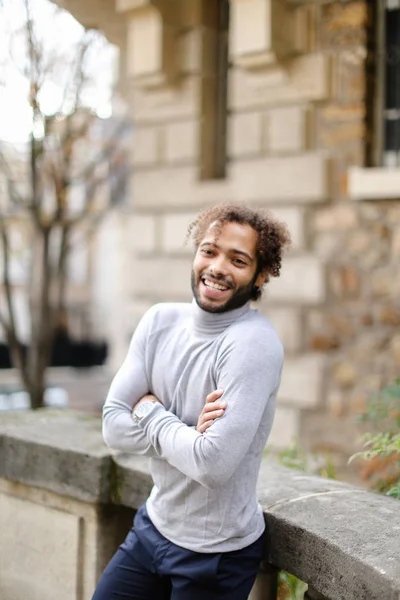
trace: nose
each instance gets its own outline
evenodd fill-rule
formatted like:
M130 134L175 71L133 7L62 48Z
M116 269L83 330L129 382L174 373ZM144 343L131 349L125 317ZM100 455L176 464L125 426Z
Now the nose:
M219 277L223 276L227 274L227 266L226 261L224 257L220 255L219 255L214 258L214 259L212 263L209 268L211 274L215 276L215 277Z

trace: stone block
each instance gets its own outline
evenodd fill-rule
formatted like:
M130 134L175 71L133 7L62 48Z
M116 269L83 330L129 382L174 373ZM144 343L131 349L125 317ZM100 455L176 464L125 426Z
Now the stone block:
M229 156L238 157L238 156L259 154L262 150L264 122L263 115L258 112L254 113L242 113L232 114L229 120L228 151Z
M329 100L332 93L332 62L329 56L317 53L300 56L290 61L285 70L270 69L263 72L256 72L250 73L240 69L234 68L230 70L229 79L229 105L232 110L243 110L260 107L261 108L306 102Z
M260 307L262 312L270 319L276 330L286 351L293 352L300 350L302 342L302 321L300 311L289 307L279 308L269 308L268 303L268 294L267 292L265 299L261 301Z
M349 3L335 2L321 7L321 41L325 47L334 47L336 51L340 48L351 46L364 46L365 42L366 28L368 17L367 3L363 0L357 0Z
M134 277L134 292L136 296L150 298L155 302L160 301L190 301L192 297L190 281L191 266L192 262L190 258L144 258L135 262L132 271L132 277Z
M321 354L313 353L311 354L305 354L299 357L293 358L286 357L284 364L281 384L279 392L279 399L287 405L292 405L298 408L314 408L321 404L323 392L323 382L326 363L326 358Z
M355 385L357 378L357 371L354 365L350 362L341 362L336 364L333 370L333 378L335 382L340 388L345 389L353 387Z
M336 297L341 299L348 298L359 298L362 287L362 278L359 270L351 265L352 266L339 266L331 268L329 275L330 286Z
M131 224L130 228L129 237L131 241L131 249L140 254L140 253L153 252L156 248L156 217L144 215L134 215L131 220Z
M326 287L324 269L318 258L311 255L304 255L296 257L288 257L284 260L281 275L278 279L272 279L268 285L268 296L272 303L282 301L293 304L303 304L314 305L319 304L324 301L326 294Z
M185 121L187 122L171 123L165 127L165 158L167 163L173 163L185 161L194 161L199 155L199 123L196 121Z
M103 442L99 420L89 416L81 423L80 434L77 429L73 413L52 412L51 419L47 410L19 414L15 414L9 419L3 419L0 423L0 441L3 460L0 463L0 477L43 488L58 494L86 502L108 502L110 493L108 476L110 468L110 460L109 453ZM83 429L87 433L81 438Z
M147 5L145 10L140 11L135 14L134 18L128 20L127 37L127 75L135 77L156 74L162 70L162 29L163 25L161 15L151 5ZM146 48L145 52L142 48Z
M185 244L188 226L196 217L197 213L185 213L181 214L172 214L163 216L161 220L161 242L162 248L166 253L183 252L193 254L194 250L191 242L189 241Z
M267 444L267 448L270 447L278 450L286 448L295 440L298 439L300 432L300 414L298 409L293 407L283 406L278 402L273 425Z
M0 584L0 597L9 600L20 600L24 598L31 600L54 600L55 596L59 600L79 600L78 594L81 566L77 560L81 549L81 523L77 516L0 493L0 529L1 533L0 556L1 571Z
M295 34L293 12L288 9L287 4L273 0L231 0L230 21L230 53L232 62L244 68L254 69L267 68L293 54L297 40Z
M283 157L277 158L259 159L251 161L234 161L230 166L230 177L232 184L232 192L236 201L289 201L293 203L321 201L328 196L328 166L324 156L317 153L309 153L298 156Z
M150 91L133 84L127 92L130 101L131 111L131 117L134 123L149 122L166 122L174 119L179 120L187 118L197 118L200 113L201 87L201 77L198 75L189 75L182 78L179 86L170 86Z
M268 111L267 116L268 123L267 134L267 143L269 152L273 153L296 152L303 150L306 146L306 109L302 106L285 107L278 108Z
M182 69L185 74L190 73L198 73L201 71L202 63L202 51L203 49L202 44L203 40L202 36L202 32L200 28L192 29L183 33L180 38L180 54L182 61Z
M135 207L157 208L162 209L176 207L186 207L189 200L192 207L201 207L229 200L233 202L254 202L271 205L276 202L307 203L325 202L329 195L328 161L324 155L317 153L309 153L297 156L263 159L232 161L228 167L227 179L221 180L198 182L198 168L189 166L137 172L131 180Z
M392 242L392 252L395 257L400 257L400 227L398 226L393 229Z
M304 249L306 244L305 223L305 219L304 208L300 206L298 207L271 207L271 212L278 220L284 222L287 226L291 236L292 248L295 252Z
M133 140L133 162L134 166L146 166L155 164L159 161L160 155L160 133L159 129L152 127L140 127L135 128Z

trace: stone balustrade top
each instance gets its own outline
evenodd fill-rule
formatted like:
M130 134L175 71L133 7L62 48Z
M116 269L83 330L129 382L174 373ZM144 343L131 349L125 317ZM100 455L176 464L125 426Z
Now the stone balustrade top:
M269 464L267 459L262 466L258 484L258 492L269 532L266 559L276 567L286 569L311 585L317 591L333 600L400 600L400 502L341 482L323 479ZM116 504L136 508L147 498L151 485L147 459L133 456L112 456L102 441L100 420L96 418L66 411L41 410L36 412L12 413L0 416L0 477L50 491L89 503Z

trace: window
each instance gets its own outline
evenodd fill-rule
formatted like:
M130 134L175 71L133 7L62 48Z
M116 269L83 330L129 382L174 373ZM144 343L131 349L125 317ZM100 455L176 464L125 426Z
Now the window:
M367 85L367 94L369 98L367 105L367 122L372 135L367 146L367 166L400 167L400 0L370 0L370 24L368 36Z
M217 0L205 3L205 12L203 64L202 101L201 150L201 179L217 179L225 177L227 151L226 147L227 129L227 110L228 64L229 14L229 0Z

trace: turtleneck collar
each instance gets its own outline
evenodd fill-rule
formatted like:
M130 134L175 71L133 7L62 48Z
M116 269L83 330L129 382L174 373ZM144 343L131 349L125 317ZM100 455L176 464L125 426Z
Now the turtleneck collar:
M249 312L251 304L250 300L246 304L239 308L225 312L217 313L208 312L199 307L195 299L192 300L192 310L194 330L198 333L207 336L214 337L222 333L226 328Z

